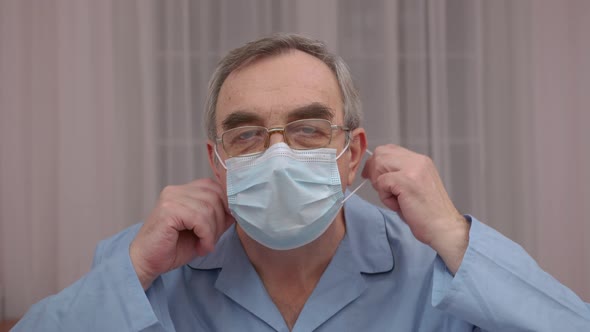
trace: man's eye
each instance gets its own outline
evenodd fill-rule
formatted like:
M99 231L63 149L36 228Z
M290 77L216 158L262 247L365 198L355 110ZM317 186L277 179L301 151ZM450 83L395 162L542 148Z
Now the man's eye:
M252 130L250 131L242 132L238 137L239 140L248 140L253 138L256 136L257 136L258 131Z
M300 126L294 131L297 133L308 135L314 134L317 132L317 128L312 126Z

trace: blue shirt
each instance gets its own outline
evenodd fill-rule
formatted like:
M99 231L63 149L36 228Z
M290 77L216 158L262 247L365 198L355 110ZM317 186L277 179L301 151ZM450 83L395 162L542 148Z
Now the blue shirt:
M345 204L346 235L299 316L292 331L590 331L590 308L578 296L544 272L521 247L472 217L469 245L460 268L453 278L434 250L415 239L406 225L394 212L377 208L355 196ZM287 331L287 326L246 255L233 226L221 237L214 252L157 278L150 288L144 292L131 264L128 247L141 225L136 225L99 244L93 268L86 276L61 292L34 305L13 331Z

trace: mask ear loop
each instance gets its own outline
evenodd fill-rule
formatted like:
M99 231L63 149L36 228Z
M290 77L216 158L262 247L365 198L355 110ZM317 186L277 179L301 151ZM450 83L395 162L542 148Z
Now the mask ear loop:
M364 180L346 197L343 199L342 204L356 193L369 179L368 178ZM364 152L366 153L370 156L372 156L374 154L369 150L368 149Z
M225 164L221 158L218 152L217 148L217 144L215 144L214 147L214 152L216 157L218 161L222 166L223 168L227 170L227 168Z
M350 145L350 132L346 132L346 143L344 147L340 153L336 156L336 160L338 160L348 149Z
M336 156L336 160L338 160L344 153L345 152L348 150L350 144L349 143L348 141L345 146L341 152Z

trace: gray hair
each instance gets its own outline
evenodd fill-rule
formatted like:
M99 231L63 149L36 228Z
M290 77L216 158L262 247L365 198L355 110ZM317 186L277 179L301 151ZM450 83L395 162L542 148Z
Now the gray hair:
M352 130L361 126L362 112L359 94L353 83L351 73L342 58L328 51L327 47L323 42L295 34L276 34L253 41L231 51L219 62L210 80L205 108L205 124L209 140L215 141L217 136L216 125L216 107L222 84L233 71L253 60L280 54L293 50L298 50L309 54L319 59L327 65L335 75L339 84L343 101L344 125Z

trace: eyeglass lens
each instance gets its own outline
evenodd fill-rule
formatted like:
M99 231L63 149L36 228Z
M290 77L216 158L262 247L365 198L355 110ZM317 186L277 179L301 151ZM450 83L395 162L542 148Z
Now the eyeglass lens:
M275 128L268 129L264 127L254 126L247 126L235 128L224 132L222 136L222 141L223 147L227 154L231 156L237 156L262 152L267 148L271 133L282 130L285 141L292 149L311 149L323 147L330 143L332 135L332 126L330 121L321 119L304 119L291 122L279 130Z

